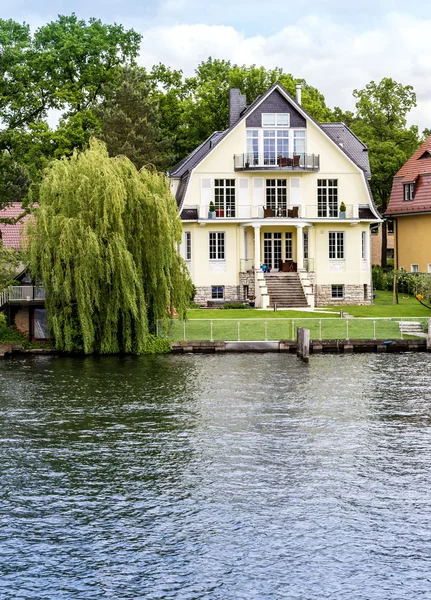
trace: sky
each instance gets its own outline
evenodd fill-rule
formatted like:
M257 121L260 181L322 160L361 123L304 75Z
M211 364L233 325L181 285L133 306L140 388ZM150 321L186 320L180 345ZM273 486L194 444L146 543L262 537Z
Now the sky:
M147 68L161 62L190 76L199 62L209 57L226 59L239 64L254 64L268 68L280 67L297 78L303 78L323 93L329 107L340 106L343 110L354 109L353 89L362 89L370 80L379 81L384 77L391 77L404 85L412 85L417 95L417 106L408 117L409 124L431 128L431 61L430 56L431 0L356 0L274 0L270 2L251 0L72 0L0 0L0 17L28 23L34 29L56 18L58 14L76 13L79 18L96 17L107 23L120 23L143 34L139 63Z

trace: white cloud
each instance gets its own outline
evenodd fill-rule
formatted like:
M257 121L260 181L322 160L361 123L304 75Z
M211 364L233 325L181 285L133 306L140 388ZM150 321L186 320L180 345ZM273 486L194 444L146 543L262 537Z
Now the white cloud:
M409 122L418 124L420 128L431 126L429 119L431 103L431 63L429 59L429 32L431 28L431 19L420 19L402 13L389 13L380 21L378 26L359 30L354 27L327 17L306 16L280 29L272 35L247 36L231 26L198 24L165 25L142 30L144 37L141 50L141 63L148 67L160 62L183 71L190 76L198 63L209 57L227 59L240 64L257 64L269 68L280 67L316 87L324 94L329 105L349 109L354 108L353 89L363 87L371 80L379 81L382 77L391 77L400 83L413 85L418 96L418 107L410 114ZM183 0L170 0L178 4Z

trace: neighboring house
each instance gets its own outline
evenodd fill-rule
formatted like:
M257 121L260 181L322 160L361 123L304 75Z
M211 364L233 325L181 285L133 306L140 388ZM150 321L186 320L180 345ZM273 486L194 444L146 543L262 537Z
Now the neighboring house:
M381 266L382 250L382 229L380 224L371 225L372 260L372 264L375 265ZM387 220L387 241L386 260L394 260L394 228L392 220Z
M44 288L40 285L34 285L30 277L25 271L25 265L22 265L16 278L19 285L14 286L4 292L0 293L0 310L6 313L9 325L13 325L26 337L31 340L44 340L48 339ZM8 224L0 223L0 237L5 246L20 251L22 247L22 228L30 216L26 216L15 224ZM20 203L14 203L0 211L0 218L15 219L21 215L23 211Z
M370 225L382 221L374 204L368 181L371 176L367 148L343 123L317 124L301 106L301 91L298 85L295 101L280 84L276 84L247 108L245 98L238 89L230 89L229 128L223 132L216 132L169 172L172 191L176 198L183 225L183 242L181 249L196 287L196 302L203 304L226 301L243 301L256 295L256 306L305 306L336 304L367 304L371 302L371 258ZM271 269L271 273L265 275L261 270L262 263ZM345 215L339 212L343 202L346 208ZM216 213L209 211L213 202Z
M431 272L431 243L430 239L431 223L431 135L426 140L395 175L389 204L385 214L393 219L395 227L395 267L413 272Z

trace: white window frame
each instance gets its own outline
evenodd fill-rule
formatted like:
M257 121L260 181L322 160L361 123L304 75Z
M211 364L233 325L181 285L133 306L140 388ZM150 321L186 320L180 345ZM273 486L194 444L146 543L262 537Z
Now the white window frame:
M209 239L209 244L208 248L209 252L209 261L225 261L226 251L225 245L226 241L225 232L215 231L210 231L208 241ZM215 245L211 242L215 239ZM212 252L215 256L211 257Z
M318 218L337 218L340 204L339 199L338 179L331 178L319 179L317 181L317 202ZM322 191L322 199L324 195L325 203L321 202L321 206L320 210L323 214L319 215L319 191ZM330 191L334 191L335 190L336 201L334 204L333 196L330 200ZM335 182L335 185L329 185L329 181Z
M411 272L414 273L419 273L419 265L417 264L411 264Z
M427 272L430 273L431 273L431 263L428 263L427 268Z
M367 242L367 238L366 231L362 231L361 235L362 249L362 260L367 262L368 256L367 248L368 250Z
M225 285L212 285L211 288L211 296L212 300L220 300L220 301L224 300ZM220 289L221 291L221 297L218 295L219 291ZM217 289L216 295L214 295L214 290Z
M307 151L307 131L304 127L291 129L287 127L266 126L261 128L255 128L251 127L246 129L246 145L245 152L248 163L254 166L268 166L268 160L265 165L265 152L264 131L274 131L275 155L275 167L279 153L279 147L283 144L281 139L287 139L288 154L288 158L293 158L294 155L302 156L303 152L296 152L295 132L303 132L304 146L304 154L306 157ZM257 140L258 138L258 151L256 157L256 151L250 151L252 147L251 139L256 139L256 134L248 133L258 131ZM287 138L280 138L280 144L277 133L277 132L284 131L288 133Z
M403 183L404 189L403 191L404 193L404 201L412 201L414 198L415 184L413 183Z
M191 261L192 257L191 233L190 231L185 231L184 234L184 257L186 261Z
M334 299L344 299L344 285L342 284L332 284L331 287L331 298ZM339 293L341 290L341 296Z
M214 178L214 195L213 200L216 208L216 212L223 211L222 217L235 217L236 213L237 192L236 189L236 178ZM221 207L218 201L216 192L222 190L223 205ZM227 204L227 193L229 190L229 197L232 198L233 196L233 203ZM216 181L217 182L224 182L221 184L217 185ZM227 185L226 181L233 182L228 184ZM219 217L221 215L216 215Z
M328 252L329 260L345 260L345 231L330 231L328 237ZM331 237L334 236L334 242L335 243L331 244ZM331 249L334 255L331 257ZM341 244L340 246L339 240L341 240Z
M270 128L277 127L275 128L284 127L290 127L290 113L262 113L261 118L262 127L266 128ZM268 117L273 117L272 122L265 123L265 117L267 121L269 121ZM278 121L288 121L286 122L280 122Z

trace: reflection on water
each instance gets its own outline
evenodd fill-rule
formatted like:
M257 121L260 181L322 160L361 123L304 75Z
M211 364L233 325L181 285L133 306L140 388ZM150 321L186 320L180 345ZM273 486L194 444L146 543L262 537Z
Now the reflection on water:
M431 596L431 469L431 376L428 355L370 355L313 357L307 366L289 355L255 355L76 358L41 357L0 362L1 485L0 490L0 599L118 599L243 600L258 599L414 600Z

